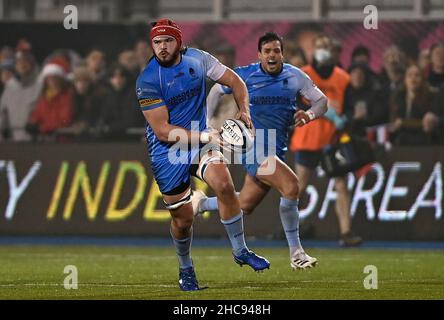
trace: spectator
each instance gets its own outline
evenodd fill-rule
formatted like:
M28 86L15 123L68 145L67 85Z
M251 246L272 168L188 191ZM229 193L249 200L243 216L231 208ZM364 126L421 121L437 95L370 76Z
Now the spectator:
M128 72L130 75L130 82L135 82L140 72L138 62L136 58L136 55L134 51L130 49L128 49L121 52L118 57L118 63L124 67Z
M106 60L104 52L98 49L94 49L90 51L85 60L87 68L88 68L91 73L92 76L95 83L99 83L101 84L105 82L106 72Z
M0 123L2 135L2 139L6 139L14 141L29 141L31 138L25 129L27 122L32 111L33 111L41 89L41 83L38 79L39 70L34 57L30 51L17 51L15 58L15 65L16 75L6 83L0 102Z
M152 54L152 51L150 46L146 40L140 40L138 41L137 41L134 47L134 51L136 56L137 63L139 67L139 70L142 71L145 67L148 61Z
M331 55L332 61L334 64L334 65L342 68L341 61L340 63L340 58L342 51L342 45L340 41L338 39L332 38L331 43L332 44L331 49Z
M435 88L439 88L439 87L444 85L444 42L440 42L433 45L430 49L430 53L431 69L428 76L428 81L431 86Z
M0 63L0 98L2 94L6 84L10 79L14 77L15 73L14 60L12 59L7 59Z
M361 136L366 136L366 127L387 123L389 119L389 109L388 104L384 102L387 100L371 81L370 72L365 62L354 62L349 70L350 78L350 82L345 94L345 112L352 132Z
M365 46L361 45L359 45L353 49L351 56L351 62L352 64L357 62L359 63L363 63L369 65L370 63L370 53L369 49Z
M405 53L400 50L397 46L393 45L387 49L384 53L383 58L383 69L381 73L381 83L382 87L386 90L387 97L391 96L392 93L399 89L402 85L403 80L405 71L407 64L407 59Z
M351 65L358 63L365 65L367 68L367 74L369 78L367 79L375 88L379 88L381 85L378 78L377 74L373 71L370 64L371 62L371 56L370 51L367 47L362 45L359 45L353 49L351 56Z
M32 113L30 119L27 129L29 133L45 140L52 140L57 129L63 128L69 126L72 121L72 90L69 83L66 78L66 73L62 66L54 63L48 63L43 69L41 75L43 82L43 88L35 109Z
M444 87L441 87L435 96L432 103L431 111L428 111L423 118L422 124L425 132L430 133L432 137L432 142L438 144L444 144Z
M73 74L74 90L72 103L73 107L73 123L70 128L72 133L77 136L78 141L79 140L87 139L93 136L99 135L99 122L101 110L101 98L104 93L102 89L94 84L92 76L86 67L79 67L75 69Z
M108 79L108 86L105 94L103 98L101 116L104 122L105 131L104 136L105 138L114 140L126 140L132 138L128 130L130 128L141 128L145 125L145 121L138 108L138 102L134 93L134 84L129 82L129 74L123 66L119 65L116 65L111 68Z
M420 51L418 59L418 65L423 73L424 74L428 75L430 72L430 64L431 66L430 57L430 50L428 49L424 49Z
M394 95L391 108L391 139L395 145L417 145L415 146L430 144L431 140L430 131L426 132L423 122L424 117L428 111L432 110L432 103L434 98L434 94L425 79L420 69L417 65L411 65L407 70L404 79L404 86Z
M319 34L314 39L314 48L313 63L306 66L302 69L328 98L328 110L324 116L306 125L295 130L291 140L291 150L296 152L295 163L296 161L296 172L299 179L300 194L304 193L307 187L313 172L319 164L322 156L322 149L331 143L336 131L343 128L344 120L343 116L345 91L349 83L349 77L348 73L336 65L332 55L332 40L324 34ZM335 188L337 192L337 199L335 208L339 223L340 235L340 244L343 246L356 246L362 244L362 238L353 234L351 227L350 207L351 201L350 194L347 187L346 176L335 177Z
M303 49L297 46L286 46L284 53L284 55L285 61L294 66L301 68L308 64L307 59Z

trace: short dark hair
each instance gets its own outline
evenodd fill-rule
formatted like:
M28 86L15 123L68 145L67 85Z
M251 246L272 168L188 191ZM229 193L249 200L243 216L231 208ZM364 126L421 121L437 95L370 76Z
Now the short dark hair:
M369 49L365 46L361 45L357 45L353 50L351 56L352 59L360 55L364 55L370 58L370 53Z
M279 41L280 43L282 53L284 50L283 42L283 38L276 33L274 32L268 32L259 38L258 43L258 50L260 53L263 45L269 42L275 41Z

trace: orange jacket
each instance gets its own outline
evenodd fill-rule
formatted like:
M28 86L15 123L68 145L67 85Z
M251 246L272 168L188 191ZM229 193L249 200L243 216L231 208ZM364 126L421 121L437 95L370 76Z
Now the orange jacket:
M301 150L316 151L320 150L326 145L330 143L336 130L332 121L322 117L302 127L296 128L291 139L290 150L294 151ZM343 113L344 100L345 92L349 82L349 74L344 70L338 67L335 67L330 77L326 79L320 77L311 65L308 65L302 68L302 69L313 81L323 93L327 96L329 107L334 107L338 115Z

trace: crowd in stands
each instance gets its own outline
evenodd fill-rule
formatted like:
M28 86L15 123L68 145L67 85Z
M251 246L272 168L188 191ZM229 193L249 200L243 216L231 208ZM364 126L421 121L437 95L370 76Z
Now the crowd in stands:
M142 39L131 48L122 50L115 61L109 61L106 53L99 49L93 49L84 57L71 50L56 50L42 62L36 61L30 42L21 39L15 48L7 47L0 48L0 141L55 141L59 142L141 140L143 136L145 121L137 105L134 87L136 77L151 56L150 45ZM336 64L348 72L350 79L345 95L343 120L350 131L360 136L368 136L374 128L384 128L387 140L393 145L427 145L444 143L444 42L435 43L431 48L421 51L418 57L411 57L398 46L392 45L383 52L383 70L372 70L370 66L371 52L363 45L356 47L351 56L349 66L342 66L339 61L342 45L337 41L333 41L332 56ZM284 52L286 61L298 67L302 67L310 62L303 50L293 43L286 43ZM218 48L202 48L212 53L230 67L234 67L234 48L222 46ZM233 116L233 110L223 109L217 113L221 119Z
M52 141L63 142L96 141L118 141L141 140L143 136L145 121L138 107L134 84L139 72L145 65L150 56L150 48L146 41L138 41L132 49L126 49L119 54L118 61L111 63L107 61L105 52L99 49L93 49L83 58L71 50L57 50L44 60L41 68L33 55L31 44L22 39L14 50L8 47L1 48L0 55L1 84L0 89L0 141Z

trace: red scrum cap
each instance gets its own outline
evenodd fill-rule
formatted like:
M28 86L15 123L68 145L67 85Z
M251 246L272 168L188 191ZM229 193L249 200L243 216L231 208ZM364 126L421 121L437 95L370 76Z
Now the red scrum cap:
M153 23L152 24L152 28L150 32L150 36L151 42L155 37L164 35L169 36L175 38L178 44L178 48L181 48L182 44L182 35L181 31L179 27L173 20L163 18L165 19L160 19Z

